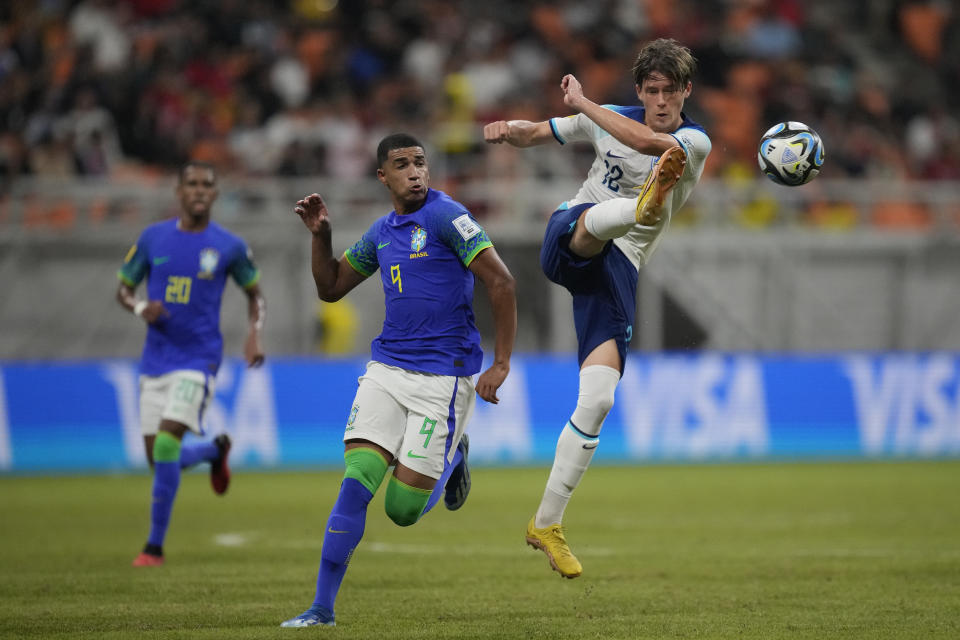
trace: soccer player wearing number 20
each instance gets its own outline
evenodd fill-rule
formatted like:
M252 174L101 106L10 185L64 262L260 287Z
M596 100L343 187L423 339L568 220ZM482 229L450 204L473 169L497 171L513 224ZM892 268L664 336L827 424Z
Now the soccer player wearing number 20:
M685 100L690 94L695 61L689 50L672 39L657 39L641 48L632 72L641 106L600 106L586 98L578 79L568 74L561 81L564 103L577 114L536 123L525 121L493 122L484 127L485 142L525 147L551 142L591 142L597 155L579 192L555 211L548 223L540 255L542 269L549 279L572 293L580 370L579 396L575 410L559 436L554 462L540 506L526 527L526 543L545 552L553 568L566 578L581 576L582 566L570 550L560 524L567 504L592 459L605 416L611 410L633 330L639 269L648 262L667 227L672 213L681 207L701 176L712 145L704 129L681 112Z
M164 564L163 545L179 483L181 469L203 462L210 462L212 488L219 496L226 492L231 477L227 460L231 442L226 433L199 444L182 445L181 440L188 429L202 436L202 418L214 392L214 380L222 359L223 341L219 326L222 295L228 275L243 289L247 297L249 330L243 352L249 367L259 366L265 359L260 337L266 310L258 283L259 272L244 241L210 220L211 208L218 195L214 168L206 163L189 162L180 169L176 191L181 209L179 217L148 226L128 253L118 276L117 302L148 324L140 368L140 419L147 459L154 470L150 532L145 547L132 563L140 568ZM137 300L134 290L146 277L146 300Z
M409 134L393 134L383 139L377 148L378 178L389 190L394 210L380 219L338 260L332 256L330 216L321 197L314 193L297 202L295 209L312 236L312 270L319 297L326 302L338 300L379 269L386 309L382 332L371 344L371 359L360 381L344 432L346 471L325 529L314 603L307 611L282 623L281 627L334 626L334 602L349 561L364 532L367 506L393 463L396 467L386 487L385 510L392 521L401 526L414 525L439 499L441 492L447 509L458 509L470 491L465 427L473 411L476 395L491 403L498 403L496 392L506 378L515 337L517 317L514 280L482 228L462 205L429 186L429 174L423 146ZM483 356L472 307L475 276L484 284L491 302L495 327L494 359L473 385L473 375L480 371Z

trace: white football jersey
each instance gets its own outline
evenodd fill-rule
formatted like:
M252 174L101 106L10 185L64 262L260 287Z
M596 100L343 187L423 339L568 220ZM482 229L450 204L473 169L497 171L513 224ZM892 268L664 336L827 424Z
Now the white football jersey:
M618 197L635 199L658 157L641 153L623 144L582 113L549 121L554 136L562 144L579 141L592 143L597 155L584 182L575 197L562 204L560 209L586 203L597 203ZM636 225L629 233L613 241L638 269L648 262L671 218L672 213L681 208L702 174L706 159L713 145L702 126L684 116L681 126L671 134L683 148L687 157L684 173L665 201L660 222L652 226ZM607 109L639 122L644 123L644 108L640 106L627 107L604 104Z

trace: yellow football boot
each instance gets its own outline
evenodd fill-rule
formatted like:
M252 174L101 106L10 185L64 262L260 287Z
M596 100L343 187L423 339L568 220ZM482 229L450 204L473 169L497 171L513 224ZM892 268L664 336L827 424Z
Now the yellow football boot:
M566 541L560 524L554 524L544 528L535 528L535 517L529 521L526 532L526 542L530 546L543 551L547 556L553 569L566 578L575 578L581 575L582 571L581 564L571 551Z
M637 198L636 215L636 223L648 226L656 225L660 220L660 210L666 196L679 180L683 173L686 162L686 154L680 146L674 146L665 151L660 157L652 169Z

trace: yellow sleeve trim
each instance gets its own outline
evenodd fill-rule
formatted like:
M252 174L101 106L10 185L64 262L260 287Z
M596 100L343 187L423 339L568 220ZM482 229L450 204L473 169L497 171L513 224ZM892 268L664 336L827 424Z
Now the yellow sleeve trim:
M493 243L489 241L481 244L474 248L474 249L467 257L464 262L465 266L469 266L479 253L488 248L493 247Z
M134 282L125 276L122 271L118 271L117 274L118 279L128 286L131 287L136 287L137 283Z
M258 269L255 274L250 281L243 285L242 286L243 289L248 289L259 283L261 275L260 271Z

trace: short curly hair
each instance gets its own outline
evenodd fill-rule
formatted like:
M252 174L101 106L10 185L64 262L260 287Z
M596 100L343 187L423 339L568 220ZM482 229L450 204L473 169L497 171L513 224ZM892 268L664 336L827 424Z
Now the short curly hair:
M383 168L384 164L387 160L389 152L396 149L414 147L418 147L423 148L423 144L412 135L404 133L396 133L387 136L380 141L377 150L377 159L378 167Z
M644 80L653 73L657 72L663 75L674 83L674 88L683 89L691 79L696 70L696 61L689 48L672 39L661 38L648 43L639 51L632 70L636 86L641 86Z

